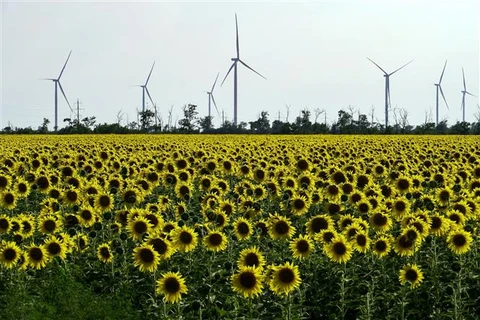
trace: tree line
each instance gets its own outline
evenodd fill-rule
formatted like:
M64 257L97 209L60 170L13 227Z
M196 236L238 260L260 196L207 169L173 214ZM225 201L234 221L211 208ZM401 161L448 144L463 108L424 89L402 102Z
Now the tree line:
M325 121L321 122L320 117L325 111L317 109L312 112L306 108L290 123L287 118L283 121L278 119L271 122L268 111L262 111L256 120L248 122L241 122L237 125L230 121L226 120L216 129L213 124L213 116L198 117L197 105L187 104L182 107L183 117L175 123L163 124L152 110L146 110L138 113L137 121L130 122L123 126L117 114L117 122L98 124L95 116L87 117L80 119L64 119L65 126L59 130L57 134L83 134L87 133L102 134L162 133L186 133L193 134L197 133L216 134L460 134L464 135L471 134L480 134L480 108L475 116L476 122L457 122L451 126L447 125L447 120L443 120L436 125L426 113L424 123L414 126L408 123L408 112L404 109L394 109L392 123L385 129L385 125L374 120L373 111L370 117L355 111L353 107L338 111L337 121L327 125L325 114ZM0 131L4 134L43 134L52 133L48 127L50 121L45 117L42 124L36 129L30 127L20 128L9 125Z

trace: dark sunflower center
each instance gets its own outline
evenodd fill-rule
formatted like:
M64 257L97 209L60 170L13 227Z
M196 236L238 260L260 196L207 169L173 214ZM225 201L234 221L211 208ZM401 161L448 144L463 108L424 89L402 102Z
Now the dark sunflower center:
M0 188L4 188L8 185L8 181L6 177L2 176L0 178Z
M4 218L0 218L0 230L7 230L9 227L9 222L8 220Z
M99 203L101 207L106 207L110 206L111 202L110 196L109 198L107 195L101 195L99 199Z
M321 231L322 230L327 229L329 225L327 220L323 218L318 217L313 219L312 220L311 227L313 232L317 233Z
M439 217L432 217L432 223L431 228L433 229L437 229L441 228L442 224L442 219Z
M460 216L457 214L454 213L450 215L449 218L451 220L458 224L460 221Z
M22 183L21 182L18 186L18 191L21 193L25 193L28 189L26 184Z
M49 186L49 182L48 178L44 177L39 177L37 180L37 184L40 189L47 189Z
M176 228L175 227L173 224L169 223L168 223L164 225L163 230L164 232L168 234L169 232Z
M28 233L29 232L32 230L32 224L31 226L30 222L26 221L23 221L22 224L23 231Z
M142 234L146 232L148 228L147 224L143 221L136 221L134 224L133 228L136 234Z
M374 215L373 220L374 224L377 226L381 227L386 225L388 220L387 217L380 213L378 213Z
M357 181L357 185L359 188L363 188L367 185L369 181L367 176L362 175L358 177Z
M301 199L295 199L294 202L294 206L296 210L301 210L305 208L305 202Z
M125 192L124 197L125 202L130 203L132 204L136 202L136 193L134 191L130 190L129 190Z
M329 231L330 232L327 232L323 233L322 237L324 242L327 243L329 243L334 237L334 233Z
M244 261L246 266L251 266L249 267L257 266L257 268L260 264L259 258L257 254L252 252L246 255Z
M407 190L410 186L410 184L408 180L404 179L399 179L397 185L400 190Z
M303 253L307 253L309 251L310 247L308 241L304 240L299 240L296 244L296 248L299 252Z
M29 250L29 257L34 261L40 261L42 260L44 256L43 252L40 248L34 247Z
M406 204L402 201L396 201L394 205L396 210L400 212L403 212L406 208Z
M8 248L3 251L3 256L6 261L12 261L16 259L17 255L17 251L11 248Z
M60 197L60 193L59 190L55 189L51 189L53 190L50 190L49 195L52 198L57 199Z
M461 204L456 204L453 206L453 210L456 210L462 213L462 214L466 214L467 213L466 210L465 206Z
M278 274L279 281L285 284L289 284L293 282L295 278L295 275L293 271L289 268L284 268L280 270Z
M213 246L218 246L223 243L223 239L221 235L217 233L213 233L215 234L211 234L208 238L209 243Z
M335 242L333 246L333 252L338 255L340 255L340 256L345 254L347 250L346 245L342 242Z
M164 285L165 290L169 292L171 294L177 293L180 289L180 284L176 278L169 278L165 280Z
M415 241L417 239L418 235L416 231L414 230L408 230L406 233L406 237L410 240Z
M342 186L342 191L346 194L351 194L349 193L353 192L353 186L349 183L344 183Z
M352 228L350 228L347 233L347 234L350 239L355 236L358 232L358 230L354 227Z
M458 235L454 235L452 240L453 244L457 247L461 247L465 245L467 242L467 241L466 237L462 234L456 234Z
M100 250L100 254L103 258L107 259L110 258L111 254L110 255L110 250L106 247L102 247Z
M439 196L442 201L446 201L449 200L450 195L448 191L446 190L442 190L444 191L441 191Z
M338 184L346 182L346 178L344 174L341 172L337 172L333 174L333 177L332 177L335 183Z
M72 202L75 202L77 200L78 196L76 192L74 191L67 191L66 195L68 200Z
M351 219L347 218L345 219L341 222L342 229L343 228L345 228L352 224L354 222Z
M190 191L188 187L189 186L182 186L179 191L182 196L187 195L185 194L189 194L189 190Z
M10 193L7 193L4 195L4 199L5 203L9 205L14 203L15 199L14 195Z
M328 194L335 196L336 195L339 193L339 190L337 186L335 185L329 185L327 189Z
M357 235L356 239L356 243L361 247L362 247L366 246L367 240L366 236L362 234L358 234L360 235Z
M289 227L288 223L284 221L279 221L275 223L275 227L274 228L277 234L282 235L288 234L290 228Z
M413 269L410 269L406 271L405 276L406 279L411 282L415 282L417 280L418 276L417 272Z
M297 168L303 171L308 169L308 162L306 160L302 159L297 162Z
M92 213L88 210L82 210L81 215L82 218L87 221L91 220L93 216L92 217Z
M181 242L184 244L188 244L187 245L191 243L193 239L191 233L184 231L182 233L181 231L180 238L179 236Z
M56 225L55 221L51 220L46 220L43 225L44 229L48 232L52 232L56 229Z
M47 249L48 253L54 256L60 253L61 251L61 245L56 242L52 242L47 245Z
M351 200L354 204L355 203L361 200L361 195L357 193L353 194L352 193Z
M149 244L153 246L154 250L158 252L161 255L165 253L167 251L168 247L166 243L162 239L156 238L155 239L151 239L149 242Z
M410 249L413 245L413 240L409 239L406 235L402 235L399 240L398 242L399 246L405 249Z
M152 263L154 260L154 256L153 252L149 249L147 248L143 248L145 249L140 250L139 255L141 261L145 263Z
M375 243L375 250L379 252L383 252L387 249L387 245L385 241L381 240L380 240Z
M369 210L369 205L366 203L361 203L358 208L360 209L358 210L362 213L367 213Z
M242 222L238 224L237 229L238 233L244 235L248 234L250 230L248 224L244 222Z
M327 208L327 209L330 214L334 214L339 212L341 208L340 205L339 205L335 203L330 203Z

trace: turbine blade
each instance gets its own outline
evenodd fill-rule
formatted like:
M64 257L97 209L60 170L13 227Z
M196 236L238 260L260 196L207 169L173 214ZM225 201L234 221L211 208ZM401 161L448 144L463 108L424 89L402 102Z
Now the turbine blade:
M477 97L477 96L470 93L471 92L466 91L465 93L471 96L476 97Z
M58 84L63 95L71 111L72 113L73 111L73 110L68 100L64 91L60 82L58 80Z
M235 14L236 30L236 47L237 55L237 59L239 59L239 42L238 29L238 25L237 14Z
M210 94L211 97L214 105L217 112L217 115L220 116L220 114L215 101L213 94Z
M218 72L214 83L210 92L213 93L213 91L217 82L219 75L219 74Z
M389 74L390 75L392 75L398 71L402 69L412 62L414 61L412 60L410 61L401 67Z
M369 60L375 65L383 72L387 75L387 72L383 69L376 63L372 60L370 59L371 58L365 57Z
M229 74L237 62L236 60L231 66L226 75L221 84L222 87L224 83Z
M463 82L464 87L464 91L466 91L466 84L464 72L463 66L462 68Z
M61 77L67 64L69 59L72 52L72 50L71 50L62 69L58 77L58 79L59 81Z
M441 86L439 85L440 92L444 101L446 105L448 110L449 110L449 107L445 97Z
M147 87L145 85L145 89L148 96L152 104L153 106L154 104L153 100L149 92Z
M260 76L266 80L268 79L266 78L258 72L249 66L241 60L238 60L246 67Z
M151 69L149 74L145 83L145 87L147 85L153 70L155 63L156 62L154 62Z
M48 80L55 81L58 79L48 78L42 78L37 80Z
M446 59L443 70L441 74L440 80L439 81L439 85L440 85L444 74L445 68L446 70L447 61Z

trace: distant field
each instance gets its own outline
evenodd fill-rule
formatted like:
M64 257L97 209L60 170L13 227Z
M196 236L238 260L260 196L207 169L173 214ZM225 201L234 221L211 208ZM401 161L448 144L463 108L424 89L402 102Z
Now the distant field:
M480 319L480 258L479 254L480 188L480 138L464 136L291 136L107 135L49 136L0 136L0 314L2 319L330 319Z

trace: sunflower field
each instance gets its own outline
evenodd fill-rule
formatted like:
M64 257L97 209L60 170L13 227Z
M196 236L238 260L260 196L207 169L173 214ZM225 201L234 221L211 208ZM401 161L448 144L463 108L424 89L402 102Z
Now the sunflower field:
M480 138L464 136L328 136L124 135L47 136L0 136L0 319L428 319L480 319Z

